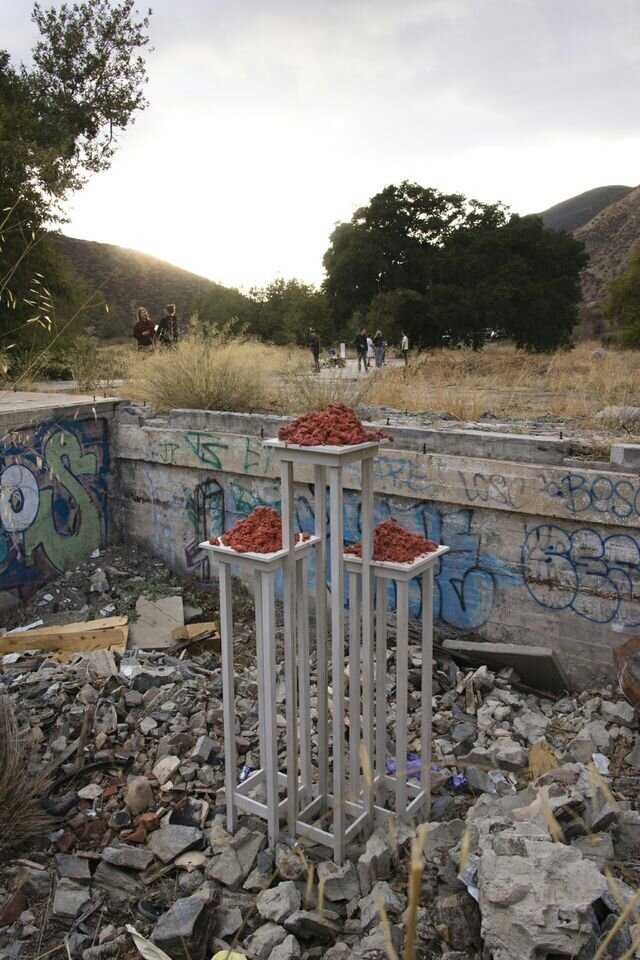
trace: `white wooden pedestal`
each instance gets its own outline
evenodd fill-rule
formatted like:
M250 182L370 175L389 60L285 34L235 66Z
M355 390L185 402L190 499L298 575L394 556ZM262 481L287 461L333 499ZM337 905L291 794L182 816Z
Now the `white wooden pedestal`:
M371 562L376 588L376 634L374 695L375 703L375 747L371 753L376 804L375 813L384 813L385 792L393 791L395 815L403 819L411 819L418 815L428 817L430 811L431 769L433 622L433 568L450 547L440 545L437 550L419 557L411 563ZM408 666L409 582L416 577L421 577L422 599L422 642L421 759L419 784L408 783L406 766L408 717ZM394 580L397 600L396 635L396 702L395 731L396 775L390 777L386 772L387 700L386 695L387 603L387 580ZM350 642L357 646L360 626L360 586L367 574L362 561L352 554L344 554L344 560L349 579L349 622ZM364 618L364 600L361 609Z
M278 768L276 706L275 576L290 555L286 549L267 554L241 553L223 545L215 546L205 542L199 545L201 549L208 551L219 567L221 649L222 653L223 705L225 752L225 791L227 810L227 828L232 834L237 828L237 810L241 809L267 820L269 842L272 847L278 839L281 817L286 809L292 779ZM234 564L254 576L260 765L241 785L237 781L235 726L234 644L231 587L231 568ZM318 541L316 537L296 544L294 561L298 580L304 585L307 575L307 560L313 545ZM298 622L299 659L309 665L308 609L306 617L301 609ZM310 790L311 771L305 768L302 779L293 781L295 788L303 793ZM249 795L260 782L264 784L267 803L261 803ZM288 700L286 710L288 728L295 711ZM306 730L309 724L309 710L307 705L306 720L300 719L301 727ZM287 788L287 797L280 801L279 787Z
M288 548L294 537L294 464L314 467L316 554L316 635L318 711L317 740L317 769L309 790L311 763L310 727L302 723L309 681L309 660L300 665L300 724L293 720L287 730L288 756L288 825L291 835L306 836L332 849L336 864L343 862L346 846L360 831L372 829L374 816L374 785L370 777L362 777L361 756L374 756L373 671L373 583L371 565L373 538L373 459L379 451L380 442L343 446L323 446L303 447L272 439L264 441L280 459L283 533L283 548ZM362 655L351 646L349 700L347 707L345 675L343 468L352 462L361 464L361 522L363 546L360 579L362 599ZM290 703L298 703L295 670L296 643L295 618L305 616L307 591L305 581L297 582L290 554L284 565L285 672L288 678L287 697ZM329 580L331 588L330 620L332 704L328 697L329 684L326 592L325 575L328 538L326 500L327 480L329 489ZM303 791L298 795L298 754L301 762ZM362 702L362 725L354 718L359 716ZM349 741L346 733L351 719ZM296 741L298 727L301 741Z

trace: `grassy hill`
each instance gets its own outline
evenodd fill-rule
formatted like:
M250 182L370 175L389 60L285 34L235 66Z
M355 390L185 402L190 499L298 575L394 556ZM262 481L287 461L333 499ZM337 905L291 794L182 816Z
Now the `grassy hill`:
M548 228L569 232L573 232L587 223L603 209L611 204L627 195L633 188L628 186L618 185L609 185L592 189L554 205L546 210L538 214Z
M139 306L146 306L152 319L157 320L163 315L166 303L175 303L178 317L183 321L190 315L195 300L202 295L220 293L221 299L229 292L227 288L154 257L114 245L82 240L57 234L52 237L57 248L69 262L79 276L86 281L91 290L99 291L109 307L96 331L98 336L111 337L131 334L136 311Z
M640 187L637 187L603 209L587 223L574 231L574 235L585 243L586 250L589 256L589 264L583 276L582 289L585 302L601 301L605 294L608 282L622 274L626 268L631 254L640 247Z

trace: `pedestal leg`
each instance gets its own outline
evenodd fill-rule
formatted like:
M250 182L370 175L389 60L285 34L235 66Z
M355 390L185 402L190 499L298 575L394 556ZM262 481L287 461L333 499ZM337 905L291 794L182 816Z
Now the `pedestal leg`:
M407 735L408 713L408 614L409 598L407 581L396 581L397 595L396 667L396 798L396 815L402 817L406 815L407 801Z
M366 755L368 768L373 772L375 761L374 719L374 704L373 700L374 680L373 605L373 575L371 564L373 557L374 498L373 493L373 459L362 460L361 474L362 502L361 518L362 534L362 704L363 726L363 748ZM373 778L370 776L363 779L363 796L368 830L372 829L374 812L374 795Z
M294 523L293 464L289 461L281 461L281 491L283 546L288 552L283 565L283 603L284 627L286 708L287 736L287 816L289 835L295 836L298 807L298 748L297 725L296 640L295 632L296 594Z
M265 748L266 736L265 717L267 706L265 700L264 677L264 650L266 642L263 597L263 574L257 569L254 576L254 595L256 636L256 659L258 694L258 707L260 767L265 769Z
M310 675L309 620L309 608L307 586L307 561L300 559L296 565L297 587L297 615L298 661L299 709L300 725L300 765L304 802L309 803L312 798L311 730Z
M334 807L333 812L334 858L338 866L343 862L345 851L346 812L343 803L346 793L345 771L346 767L344 666L344 568L343 554L344 534L342 475L339 467L329 467L330 500L331 558L331 614L333 713L333 785Z
M219 568L221 644L222 657L223 711L225 762L225 789L227 813L227 830L233 834L237 828L237 819L235 807L235 794L237 773L236 768L235 719L235 705L233 628L230 571L227 563L220 563Z
M433 649L433 567L429 567L422 575L422 682L421 705L421 787L425 794L424 815L428 820L430 815L431 797L432 728Z
M328 693L327 630L327 595L326 572L327 548L326 499L326 471L324 467L315 465L314 470L314 489L315 535L320 537L320 541L315 549L315 569L316 575L315 608L318 719L317 724L317 754L318 786L319 796L326 797L328 790Z
M376 728L375 733L375 757L374 774L375 780L381 783L381 779L386 773L386 658L387 636L387 580L379 577L376 581L376 620L375 697ZM376 792L378 801L382 799L384 789L381 785Z
M356 573L349 573L349 747L350 769L349 777L352 799L356 799L360 790L360 695L361 691L360 678L361 662L360 629L361 625L360 608L360 576Z
M275 586L273 573L263 574L261 591L262 621L264 633L264 643L262 655L264 701L265 705L264 716L264 753L263 768L265 772L265 783L267 803L267 820L269 844L274 847L279 835L278 756L277 747L275 638Z

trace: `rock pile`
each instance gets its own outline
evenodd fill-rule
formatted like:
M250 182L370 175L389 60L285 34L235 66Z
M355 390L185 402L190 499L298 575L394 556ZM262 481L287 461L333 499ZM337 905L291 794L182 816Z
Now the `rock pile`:
M46 773L49 785L44 803L53 818L44 838L3 864L0 874L0 958L29 960L65 943L72 958L99 960L132 950L129 924L175 959L205 960L230 946L252 960L307 958L378 960L389 956L390 943L401 956L406 929L408 876L414 827L386 821L365 841L350 847L346 864L336 868L322 847L282 844L268 851L264 822L244 815L235 836L225 830L221 667L214 652L179 658L167 652L138 652L120 657L98 650L63 663L42 654L0 657L0 685L14 706L33 773ZM434 779L431 821L424 830L424 866L416 931L416 958L535 960L554 957L590 958L608 937L604 957L625 957L640 937L635 890L640 879L640 741L634 709L612 689L554 698L523 692L511 670L495 675L485 667L463 673L446 657L439 657L434 673ZM259 765L256 668L251 633L247 627L238 639L236 745L239 778ZM410 750L419 751L421 695L418 685L410 692L414 718L409 734ZM278 673L280 748L284 756L284 682ZM410 647L411 677L419 682L419 647ZM389 741L389 764L411 772L411 758L395 758ZM389 686L393 690L393 654L389 662Z

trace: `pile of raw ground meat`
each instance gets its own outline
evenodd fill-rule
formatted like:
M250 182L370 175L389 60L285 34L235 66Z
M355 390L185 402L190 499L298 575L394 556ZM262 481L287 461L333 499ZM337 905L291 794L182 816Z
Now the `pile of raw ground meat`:
M275 509L267 507L256 507L248 517L240 521L230 530L221 537L210 536L209 543L216 546L223 545L242 553L269 553L276 552L282 549L282 521L280 513ZM311 536L306 533L297 533L296 541L308 540Z
M419 557L438 549L438 544L419 535L411 532L402 527L393 520L387 520L375 525L374 530L373 560L400 563L409 563ZM362 557L362 542L360 541L345 549L345 553L353 554Z
M354 410L343 403L333 403L322 411L303 414L290 424L280 429L277 438L285 443L303 446L338 446L353 445L390 438L381 429L366 430Z

